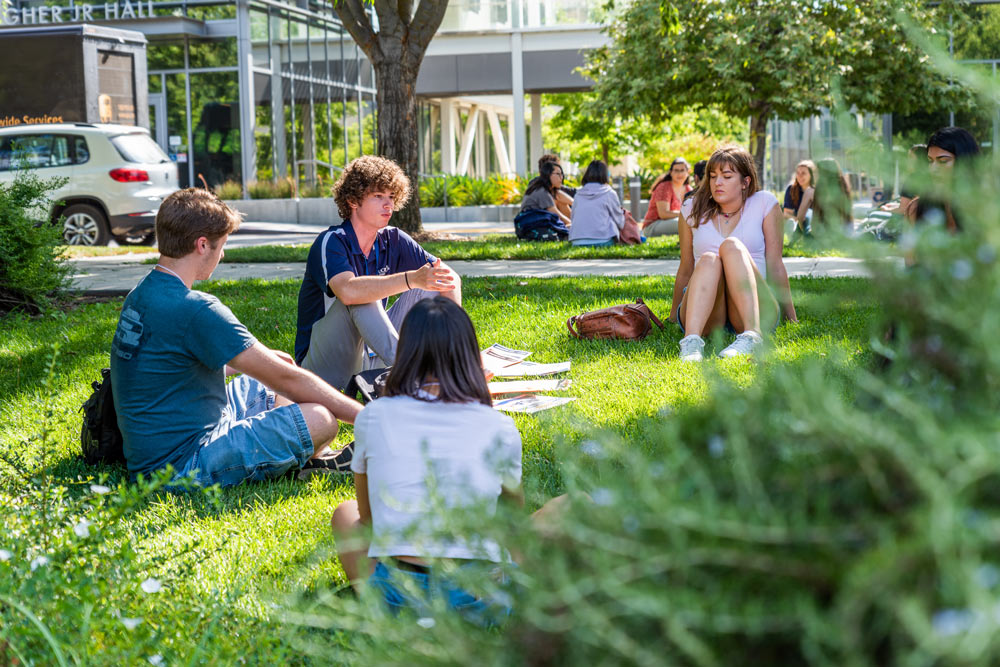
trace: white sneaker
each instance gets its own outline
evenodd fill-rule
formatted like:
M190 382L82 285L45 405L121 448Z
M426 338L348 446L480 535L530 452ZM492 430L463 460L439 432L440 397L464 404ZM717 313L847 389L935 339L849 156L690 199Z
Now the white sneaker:
M681 361L688 362L699 362L703 360L703 350L705 343L704 339L700 336L695 334L690 334L679 341L680 353L679 357Z
M747 331L737 335L736 340L717 354L721 358L727 358L752 354L763 341L760 335L753 331Z

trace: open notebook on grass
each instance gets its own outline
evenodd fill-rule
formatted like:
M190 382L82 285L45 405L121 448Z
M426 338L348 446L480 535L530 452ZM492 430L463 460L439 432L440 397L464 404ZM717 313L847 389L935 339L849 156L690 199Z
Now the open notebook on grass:
M544 380L528 380L497 382L496 381L488 383L490 394L496 396L510 394L528 394L546 391L563 391L568 389L573 382L569 379L548 379Z
M503 378L508 378L551 375L570 371L571 366L570 362L546 363L535 363L524 360L531 355L531 351L516 350L495 344L482 351L483 366L496 377Z
M525 394L523 395L494 401L494 408L506 412L517 412L530 414L556 407L572 402L577 399L570 397L559 397L535 394Z

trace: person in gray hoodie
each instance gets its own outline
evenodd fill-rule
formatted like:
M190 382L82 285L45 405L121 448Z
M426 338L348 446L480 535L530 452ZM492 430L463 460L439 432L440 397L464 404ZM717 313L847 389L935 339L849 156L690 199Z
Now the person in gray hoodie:
M577 190L572 211L572 224L570 228L569 240L572 245L585 246L609 246L618 241L627 219L632 216L622 208L617 195L609 183L609 173L607 165L599 160L594 160L588 166L582 179L582 187Z

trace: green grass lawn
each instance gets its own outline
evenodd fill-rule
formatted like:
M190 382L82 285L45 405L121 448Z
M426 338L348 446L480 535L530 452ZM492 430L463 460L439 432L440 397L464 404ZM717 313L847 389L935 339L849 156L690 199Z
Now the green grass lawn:
M62 246L59 251L64 257L72 259L77 258L115 256L134 254L157 254L157 249L149 246L135 245L121 245L119 246Z
M433 241L422 243L423 247L431 253L446 260L536 260L575 259L629 259L656 258L677 259L680 255L677 236L655 237L638 246L617 246L595 248L575 247L565 242L524 242L510 235L487 235L482 237L457 241ZM255 262L305 262L310 244L301 245L244 247L227 250L223 261L236 263ZM841 251L799 243L785 248L785 257L844 256Z
M449 241L432 241L421 244L431 253L445 260L542 260L569 259L677 259L680 255L677 236L655 237L638 246L617 246L597 248L574 247L564 242L523 242L510 235L488 235L483 237ZM311 244L267 245L227 249L222 261L232 263L305 262ZM72 258L156 252L154 248L130 246L115 247L64 247L64 255ZM845 256L842 250L798 243L785 247L784 256L791 257ZM155 257L150 257L146 262L155 263Z
M671 324L640 342L578 341L568 335L563 322L572 314L643 297L655 313L668 315L672 280L659 277L613 278L590 277L546 279L465 279L465 305L477 327L481 346L497 343L535 351L530 359L541 362L572 360L572 386L567 394L578 398L573 404L534 416L515 416L524 441L524 475L531 505L560 492L562 484L555 454L556 443L577 443L598 428L639 444L671 407L704 400L707 374L715 373L746 386L771 365L814 355L840 355L847 365L868 361L868 327L875 312L866 281L854 279L796 279L791 282L801 324L783 324L773 336L774 350L762 367L749 359L713 360L701 365L684 365L676 359L680 329ZM199 494L161 496L137 514L128 529L150 560L186 544L201 541L185 575L171 565L156 572L166 588L159 599L177 623L184 619L185 599L229 600L221 630L262 647L274 634L273 602L287 593L342 583L344 576L335 558L317 558L334 547L328 521L336 503L354 494L348 478L299 482L288 479L224 490L218 507ZM57 478L71 480L97 472L78 461L81 406L107 358L121 300L79 306L53 317L34 319L13 315L0 320L0 448L9 453L38 447L34 437L45 404L52 405L56 444L47 465ZM291 352L299 281L278 282L248 281L206 284L201 287L220 297L264 344ZM54 346L60 346L55 397L46 396L39 387ZM351 427L345 427L337 438L342 444L351 440ZM11 470L0 464L0 486ZM718 351L725 342L710 342L707 351ZM121 477L121 470L109 469L113 482Z

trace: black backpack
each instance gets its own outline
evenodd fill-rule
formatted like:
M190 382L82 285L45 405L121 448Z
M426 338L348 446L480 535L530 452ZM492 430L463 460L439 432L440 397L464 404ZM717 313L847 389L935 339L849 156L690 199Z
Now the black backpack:
M563 241L568 238L569 230L558 216L546 210L536 209L522 211L514 218L515 233L518 239L532 241Z
M111 381L109 368L102 368L101 372L102 380L92 382L93 392L81 408L84 416L81 434L81 443L84 461L90 465L125 463L122 435L117 422L117 416L113 398Z

